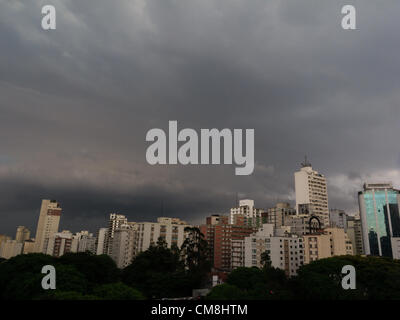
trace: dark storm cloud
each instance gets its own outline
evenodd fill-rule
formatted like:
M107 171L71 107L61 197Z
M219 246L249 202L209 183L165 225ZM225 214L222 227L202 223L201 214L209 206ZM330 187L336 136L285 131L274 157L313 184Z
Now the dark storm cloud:
M400 47L398 39L400 4L394 0L378 4L356 0L358 31L345 31L340 28L341 8L347 1L182 0L152 0L16 1L0 0L0 144L0 182L5 190L0 197L1 232L12 233L17 224L35 225L41 198L57 198L64 208L62 227L75 230L88 228L92 231L106 221L106 214L112 211L124 213L132 220L150 220L159 215L164 201L164 215L177 216L195 223L201 222L208 213L227 212L237 196L254 198L258 207L268 207L279 201L294 201L294 173L306 153L314 167L328 176L330 206L356 211L356 192L365 180L387 179L399 184L399 68L398 54ZM167 130L168 120L178 120L178 128L255 128L256 164L253 176L236 177L232 166L183 167L179 166L153 167L145 162L145 133L156 126ZM41 5L54 4L57 10L57 30L44 32L40 27Z

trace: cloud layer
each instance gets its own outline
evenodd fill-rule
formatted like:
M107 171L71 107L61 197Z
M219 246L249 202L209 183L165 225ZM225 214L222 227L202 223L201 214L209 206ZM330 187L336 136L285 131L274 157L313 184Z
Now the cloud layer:
M293 201L294 174L306 153L315 168L328 177L330 206L355 211L357 207L356 194L365 180L389 180L399 187L399 78L400 72L398 31L400 27L400 2L388 0L381 4L353 0L357 13L357 31L343 31L340 26L342 1L292 0L152 0L18 1L0 0L0 183L3 191L0 196L0 233L12 234L18 224L35 228L41 198L57 198L63 205L62 228L93 230L106 223L106 215L112 211L124 213L132 220L151 220L161 214L179 217L198 224L210 213L227 212L237 196L254 198L258 207L268 207L281 200ZM250 177L235 177L233 166L156 167L146 164L146 131L156 127L167 129L169 120L178 120L179 128L254 128L256 168ZM41 6L52 3L57 9L57 29L52 31L41 30Z

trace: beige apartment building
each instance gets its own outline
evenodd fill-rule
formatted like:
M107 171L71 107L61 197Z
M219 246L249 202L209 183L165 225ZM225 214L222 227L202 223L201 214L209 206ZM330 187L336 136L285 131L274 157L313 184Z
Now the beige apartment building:
M16 233L16 237L15 240L19 242L23 242L30 239L30 230L24 226L18 226L17 229Z
M329 226L329 210L328 203L327 182L324 176L312 168L311 164L306 161L302 165L302 167L299 171L295 172L295 184L296 206L296 210L298 215L304 214L317 216L321 221L324 227Z
M55 200L42 200L39 218L37 226L35 242L35 252L40 253L46 253L49 240L52 235L58 232L58 230L62 209L59 203Z
M180 248L185 240L185 227L192 227L184 221L177 218L161 217L157 219L157 222L144 222L136 223L136 238L135 255L139 253L147 250L152 244L156 244L159 238L163 239L167 244L170 249L174 245Z
M22 253L23 245L24 244L15 240L7 240L3 242L2 243L0 247L0 257L2 258L9 259Z
M334 256L345 255L352 255L353 253L352 243L343 229L339 228L326 228L323 233L315 234L308 234L303 236L304 240L304 263L307 264L313 261Z

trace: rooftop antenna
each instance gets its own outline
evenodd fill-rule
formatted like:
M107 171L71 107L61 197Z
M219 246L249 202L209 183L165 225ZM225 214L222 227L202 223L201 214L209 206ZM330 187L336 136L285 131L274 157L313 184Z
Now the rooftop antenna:
M308 161L307 156L308 155L305 155L305 159L304 162L301 163L302 167L311 167L311 163Z

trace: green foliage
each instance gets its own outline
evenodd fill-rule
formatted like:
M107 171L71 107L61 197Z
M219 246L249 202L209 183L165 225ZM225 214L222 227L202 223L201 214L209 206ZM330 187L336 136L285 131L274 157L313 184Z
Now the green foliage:
M130 287L125 284L119 282L117 283L105 284L95 288L93 292L96 296L106 300L143 300L144 296L137 290Z
M244 299L243 292L238 288L234 285L228 284L229 283L224 283L213 288L210 293L206 296L206 300L239 300Z
M50 294L49 295L46 299L51 300L100 300L100 298L96 296L92 295L83 294L79 292L71 291L64 291L56 290Z
M42 254L20 255L0 263L0 299L19 300L41 299L58 300L136 300L146 298L164 298L189 296L198 283L201 261L188 264L188 260L182 259L182 253L186 252L194 257L198 254L193 243L188 242L181 250L177 248L168 249L163 241L159 241L157 246L152 246L146 251L139 254L132 264L120 272L108 256L96 256L86 253L76 253L57 258ZM215 300L298 299L314 299L339 300L371 299L375 300L388 299L400 300L400 261L379 257L341 256L315 261L300 268L298 276L287 279L283 270L266 266L261 269L255 268L239 268L230 273L225 284L214 287L205 299ZM43 290L41 284L43 277L41 270L44 265L53 265L56 269L57 290ZM344 265L353 265L356 270L356 290L343 290L341 283L343 276L341 270Z
M146 251L139 254L134 260L131 265L127 266L123 271L122 278L124 283L141 291L148 298L157 298L174 297L191 294L191 288L187 286L188 280L185 273L184 266L180 259L179 253L173 250L168 249L160 240L157 246L152 246Z
M87 280L88 284L88 289L92 289L96 286L100 284L112 283L119 281L120 271L116 266L115 262L107 255L94 255L88 252L83 253L68 253L59 258L60 263L74 266L80 273L82 273Z
M370 257L350 256L340 256L318 260L302 267L299 271L298 277L294 281L296 293L300 295L305 299L336 299L345 300L352 299L400 299L400 261L387 258L368 256ZM342 275L341 270L344 265L351 265L355 267L356 271L356 290L343 290L341 284Z
M19 300L70 300L117 299L138 299L142 298L141 293L134 289L120 283L120 272L116 267L114 262L107 256L96 256L86 253L69 253L60 258L54 258L50 256L42 254L36 254L20 255L0 263L0 299ZM56 270L56 290L44 290L41 284L42 280L45 275L41 273L42 267L46 265L53 265ZM111 290L108 294L104 291Z
M45 295L41 286L42 277L41 270L44 265L55 265L55 259L50 256L42 254L29 254L27 255L19 255L8 260L6 262L0 263L0 299L19 300L27 300Z
M186 227L185 230L187 236L181 247L181 256L183 259L184 264L189 276L192 288L199 288L204 286L206 282L208 273L211 269L211 263L209 259L210 254L208 244L204 237L199 228L193 227Z

